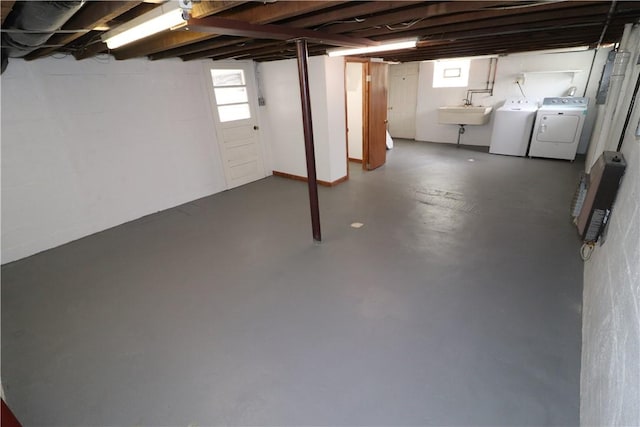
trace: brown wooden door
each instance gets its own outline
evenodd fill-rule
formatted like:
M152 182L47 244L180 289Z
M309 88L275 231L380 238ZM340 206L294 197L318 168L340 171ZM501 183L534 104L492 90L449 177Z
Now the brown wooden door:
M367 79L368 91L368 136L364 152L365 162L362 164L369 170L373 170L383 165L386 160L386 138L387 116L387 101L388 85L387 81L388 65L383 63L370 62L368 65L368 74Z

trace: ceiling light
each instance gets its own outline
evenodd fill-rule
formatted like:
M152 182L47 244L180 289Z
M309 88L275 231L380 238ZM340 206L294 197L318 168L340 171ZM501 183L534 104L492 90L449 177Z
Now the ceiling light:
M327 53L330 57L343 56L355 55L379 52L390 51L414 48L416 47L417 41L415 40L411 40L407 41L396 42L360 48L355 48L335 50L328 51Z
M589 46L585 45L581 46L565 48L547 49L543 50L531 51L512 53L508 54L508 56L521 56L533 54L549 54L566 53L583 51L590 50Z
M180 2L174 1L170 1L108 32L103 34L101 38L107 45L109 49L115 49L135 41L168 29L172 29L186 24L186 19L188 19L188 9L190 2L182 0Z
M491 54L489 55L485 55L473 56L463 57L447 58L443 58L421 61L424 62L436 62L457 61L469 60L486 59L497 58L500 56L496 54Z

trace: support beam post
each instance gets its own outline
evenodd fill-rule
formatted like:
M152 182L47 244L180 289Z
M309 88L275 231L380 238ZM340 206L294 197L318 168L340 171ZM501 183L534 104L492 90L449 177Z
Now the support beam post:
M308 182L308 188L310 204L313 237L315 241L321 242L321 235L318 196L318 188L316 176L316 169L314 147L312 122L309 89L308 66L308 58L307 41L299 38L296 42L299 80L301 100L303 124L305 147Z

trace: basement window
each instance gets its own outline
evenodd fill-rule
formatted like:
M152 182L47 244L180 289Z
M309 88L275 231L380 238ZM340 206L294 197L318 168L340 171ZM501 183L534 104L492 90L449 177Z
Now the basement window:
M228 122L247 119L251 118L251 114L248 99L248 95L244 72L242 69L212 69L211 72L214 89L214 93L216 105L220 122Z
M468 59L463 59L461 60L447 60L434 62L433 87L435 88L452 87L468 87L470 60Z

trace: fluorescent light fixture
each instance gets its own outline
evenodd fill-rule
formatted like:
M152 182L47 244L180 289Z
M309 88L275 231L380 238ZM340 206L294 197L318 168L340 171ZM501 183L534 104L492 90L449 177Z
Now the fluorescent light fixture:
M383 44L375 46L371 46L360 48L355 48L335 50L328 51L327 53L329 57L344 56L355 55L380 52L397 50L415 48L418 41L414 40L409 41L405 41Z
M568 53L573 52L586 51L590 49L586 44L585 46L581 46L565 48L561 48L551 49L532 51L512 53L506 56L522 56L534 54L538 55L543 54L547 54Z
M466 57L448 58L444 58L429 60L425 60L421 62L436 62L457 61L469 60L486 59L497 58L500 56L496 54L490 54L492 55L486 55L472 56Z
M112 30L105 33L101 36L102 40L106 43L109 49L115 49L135 41L168 29L180 26L186 23L183 14L183 10L177 1L170 1Z

